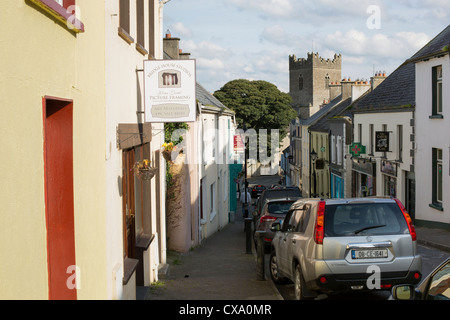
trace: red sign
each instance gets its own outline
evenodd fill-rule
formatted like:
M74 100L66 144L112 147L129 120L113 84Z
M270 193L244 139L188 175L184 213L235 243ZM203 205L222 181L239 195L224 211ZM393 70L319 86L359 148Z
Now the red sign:
M235 135L234 138L234 151L237 152L244 152L244 144L240 135Z

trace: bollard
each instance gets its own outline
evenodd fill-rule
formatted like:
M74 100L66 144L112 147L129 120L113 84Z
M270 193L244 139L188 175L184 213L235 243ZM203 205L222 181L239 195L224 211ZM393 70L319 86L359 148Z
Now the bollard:
M253 219L251 218L246 218L245 221L246 242L246 253L248 254L252 254L252 242L251 244L252 238L251 230L252 232L252 226Z
M266 280L265 279L265 242L264 244L265 231L258 231L256 232L257 242L257 264L256 268L257 272L257 280L262 281Z

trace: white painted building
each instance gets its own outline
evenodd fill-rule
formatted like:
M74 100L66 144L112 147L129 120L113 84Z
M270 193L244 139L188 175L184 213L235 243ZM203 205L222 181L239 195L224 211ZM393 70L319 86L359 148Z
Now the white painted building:
M415 190L414 139L414 120L415 102L414 63L407 61L398 68L371 92L354 104L352 109L353 117L353 142L362 144L366 149L366 153L352 159L352 197L379 196L390 196L400 199L410 213L414 216Z
M413 57L416 68L416 159L416 177L417 181L416 192L417 196L416 207L416 222L428 226L450 228L450 198L446 190L450 187L450 61L448 46L450 42L450 26L449 26Z
M199 229L200 241L210 236L223 228L230 222L229 175L230 175L229 166L233 160L233 140L235 128L234 112L227 108L201 86L197 84L197 96L201 109L200 121L201 121L200 137L199 142L201 144L202 160L199 165L200 179L200 225Z
M108 275L113 280L108 282L110 299L134 299L136 295L136 286L147 286L158 279L158 267L165 263L166 255L165 200L165 163L159 151L164 141L164 123L145 123L144 114L144 75L141 71L145 60L156 58L163 59L162 38L162 18L163 2L155 0L149 1L105 1L105 46L106 134L106 148L105 152L106 170L106 236L109 249L106 253ZM158 168L156 175L150 180L139 180L133 173L134 163L144 159L149 159L154 167Z

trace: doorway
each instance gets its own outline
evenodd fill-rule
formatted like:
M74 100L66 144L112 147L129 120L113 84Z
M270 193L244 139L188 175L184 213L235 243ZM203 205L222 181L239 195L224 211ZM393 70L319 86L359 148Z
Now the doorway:
M49 300L77 300L76 286L71 280L70 270L77 270L75 258L74 211L73 164L73 101L48 97L44 97L43 102L44 140L44 170L45 192L45 205L47 232Z

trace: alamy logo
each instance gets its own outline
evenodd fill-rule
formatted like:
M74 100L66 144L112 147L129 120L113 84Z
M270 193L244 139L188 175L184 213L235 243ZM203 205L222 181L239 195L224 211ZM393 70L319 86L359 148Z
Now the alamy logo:
M372 265L368 267L367 272L369 274L371 274L367 280L366 284L368 289L371 290L379 290L381 287L381 271L380 267L375 265Z
M66 279L66 285L69 290L81 289L81 271L79 267L75 265L71 265L67 267L66 272L66 273L71 275Z
M372 5L367 8L367 14L369 14L370 15L366 22L367 28L371 30L377 30L381 29L381 8L376 5Z
M76 5L71 5L67 8L66 12L70 15L68 19L67 20L67 27L72 30L75 29L81 29L81 25L80 8Z

